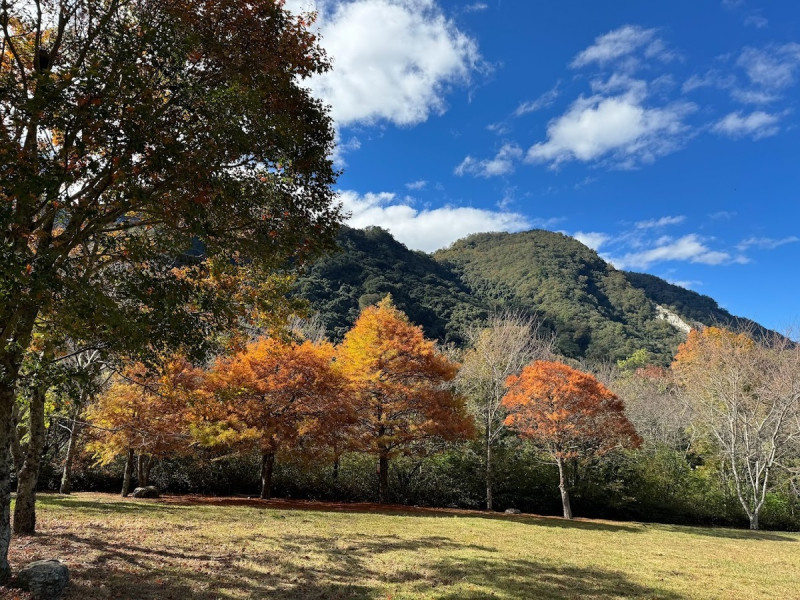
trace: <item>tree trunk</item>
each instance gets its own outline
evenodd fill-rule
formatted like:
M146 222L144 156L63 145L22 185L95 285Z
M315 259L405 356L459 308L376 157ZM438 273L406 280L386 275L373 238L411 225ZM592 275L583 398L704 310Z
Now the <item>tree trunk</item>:
M18 473L17 492L14 514L13 533L20 535L33 535L35 531L36 517L35 511L36 491L41 462L41 457L45 439L45 402L47 386L38 385L31 395L29 411L29 441L25 450L23 463Z
M15 398L13 383L7 379L0 379L0 585L7 582L11 575L11 570L7 558L11 537L10 511L11 493L11 439L14 434L12 430L12 414Z
M154 462L153 455L148 456L144 471L144 476L145 486L150 486L150 478L151 470Z
M275 455L274 451L267 451L262 454L261 471L261 491L260 495L261 499L269 499L271 496L271 485L275 459Z
M750 529L755 531L759 529L759 515L758 511L753 511L749 518L750 524Z
M136 469L137 473L136 475L137 487L142 487L146 486L144 472L144 456L141 452L137 456L136 465Z
M131 447L128 452L125 468L121 495L123 498L129 495L131 481L133 473L135 454L134 450Z
M489 511L493 510L493 499L492 486L493 482L492 461L492 447L490 437L490 431L487 425L485 438L486 450L486 507Z
M389 499L389 488L388 475L389 461L388 452L384 451L380 451L378 468L379 490L379 502L383 504L388 503Z
M60 489L60 494L71 494L71 481L72 467L77 449L80 427L76 417L72 423L62 475Z
M568 490L565 478L563 459L557 457L557 462L559 473L559 487L561 495L563 510L563 515L565 519L572 519L573 516L569 498Z
M340 460L338 456L334 459L333 470L332 476L334 481L338 481L340 466Z

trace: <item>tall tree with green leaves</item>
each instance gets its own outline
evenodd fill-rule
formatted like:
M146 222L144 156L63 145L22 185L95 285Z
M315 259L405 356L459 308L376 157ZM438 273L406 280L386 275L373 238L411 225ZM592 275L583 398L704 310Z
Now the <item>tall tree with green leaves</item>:
M0 5L0 353L0 583L8 578L11 416L21 364L38 319L48 314L47 327L59 327L76 339L105 339L121 352L164 354L169 346L182 346L198 355L207 349L211 331L241 322L242 306L276 298L260 292L277 289L270 278L329 247L342 215L331 188L336 178L329 158L335 138L327 110L302 84L303 79L327 69L328 63L309 27L309 17L291 15L277 0L255 0L246 6L233 0L4 0Z

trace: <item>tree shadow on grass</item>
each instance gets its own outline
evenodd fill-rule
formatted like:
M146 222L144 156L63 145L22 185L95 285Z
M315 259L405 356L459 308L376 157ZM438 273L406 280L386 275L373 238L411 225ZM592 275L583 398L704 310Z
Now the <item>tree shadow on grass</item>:
M81 500L74 496L67 496L37 493L37 504L64 509L76 509L86 514L96 513L105 514L141 514L176 513L180 508L146 499L124 499L116 497L107 499Z
M782 534L778 532L762 531L754 531L747 529L740 529L709 527L683 526L661 525L660 527L667 531L718 538L736 540L748 540L778 542L796 542L800 541L797 535Z
M407 516L444 519L459 518L474 518L566 529L576 529L596 531L637 533L642 531L640 526L589 520L568 520L557 517L519 514L515 515L475 510L416 507L401 505L386 505L371 503L348 503L301 501L278 499L263 500L248 498L226 498L194 496L166 496L159 503L181 506L209 505L218 506L244 506L258 509L307 511L325 513L350 513L375 514L389 516Z
M68 547L78 563L71 566L73 584L65 600L92 600L102 598L154 600L193 598L199 600L235 598L261 598L269 600L312 599L337 599L374 600L409 594L438 598L477 600L490 597L559 599L564 598L629 598L679 600L680 596L663 589L644 586L615 571L508 558L493 547L460 543L444 536L415 537L354 535L341 539L329 536L308 535L288 537L278 549L246 550L249 542L259 541L259 534L227 539L215 549L171 548L149 548L119 539L106 539L102 531L55 533L41 539L44 552ZM419 558L412 566L392 562L409 555Z

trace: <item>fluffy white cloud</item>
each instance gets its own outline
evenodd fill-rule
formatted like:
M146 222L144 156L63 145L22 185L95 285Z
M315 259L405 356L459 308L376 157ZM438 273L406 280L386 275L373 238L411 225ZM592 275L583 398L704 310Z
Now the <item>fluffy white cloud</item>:
M354 227L361 228L371 225L377 225L390 231L394 237L410 248L429 252L448 246L453 242L472 233L496 231L520 231L532 227L532 223L521 214L503 211L493 211L464 207L447 207L419 210L412 206L413 200L409 198L399 198L393 193L370 193L361 195L353 191L342 191L340 196L344 209L352 214L347 223Z
M579 231L572 234L572 237L593 250L597 250L611 239L611 236L607 234L599 232L581 232Z
M645 107L640 89L616 96L595 95L587 98L581 97L572 104L565 114L551 121L547 128L547 140L534 145L527 151L527 161L537 163L549 163L553 166L572 160L587 162L609 157L619 166L632 167L643 162L649 162L678 148L687 127L683 121L686 115L694 110L694 104L676 103L658 108Z
M667 216L656 219L645 220L637 222L635 225L637 229L648 229L679 224L685 221L686 216L680 215L678 216Z
M756 111L746 115L739 112L730 113L713 125L712 129L714 132L736 138L748 136L754 139L760 139L774 135L779 132L778 122L780 117L774 114L770 114L762 111Z
M578 54L571 63L572 68L579 68L594 63L604 65L623 58L629 57L643 48L646 57L656 57L668 60L672 54L667 52L663 43L656 35L656 30L633 25L626 25L596 38L593 44Z
M618 258L610 257L606 258L619 269L628 269L633 268L646 269L655 263L669 261L685 261L710 265L717 265L732 262L742 262L746 260L740 257L735 259L727 252L711 250L696 234L688 234L677 239L673 239L666 236L656 241L655 246L644 250L627 253Z
M459 176L467 174L483 177L490 177L508 174L514 170L516 162L522 158L523 152L521 148L514 144L505 144L498 152L494 158L481 160L468 156L455 168L454 173Z
M417 180L417 181L406 183L405 185L406 189L418 191L426 188L428 184L428 180Z
M434 0L290 0L286 7L296 12L311 9L318 10L318 26L322 36L322 45L332 60L333 69L328 73L312 78L310 85L314 93L332 106L332 114L338 126L386 121L399 125L413 125L424 121L433 113L441 113L445 108L445 95L450 85L466 81L480 60L476 42L457 28L453 21L447 18Z

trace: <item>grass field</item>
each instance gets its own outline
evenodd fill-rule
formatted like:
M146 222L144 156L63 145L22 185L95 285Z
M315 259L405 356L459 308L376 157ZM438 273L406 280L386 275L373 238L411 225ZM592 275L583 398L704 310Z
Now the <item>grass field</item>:
M370 505L313 504L177 497L154 500L133 500L98 494L75 494L70 497L40 495L39 536L13 539L11 557L14 568L40 558L60 558L69 565L73 582L66 598L84 600L103 598L155 599L214 598L417 599L424 598L463 599L659 598L780 599L800 598L800 535L794 534L581 520L569 522L556 518L496 515L464 511L387 508ZM15 597L9 589L0 596Z

